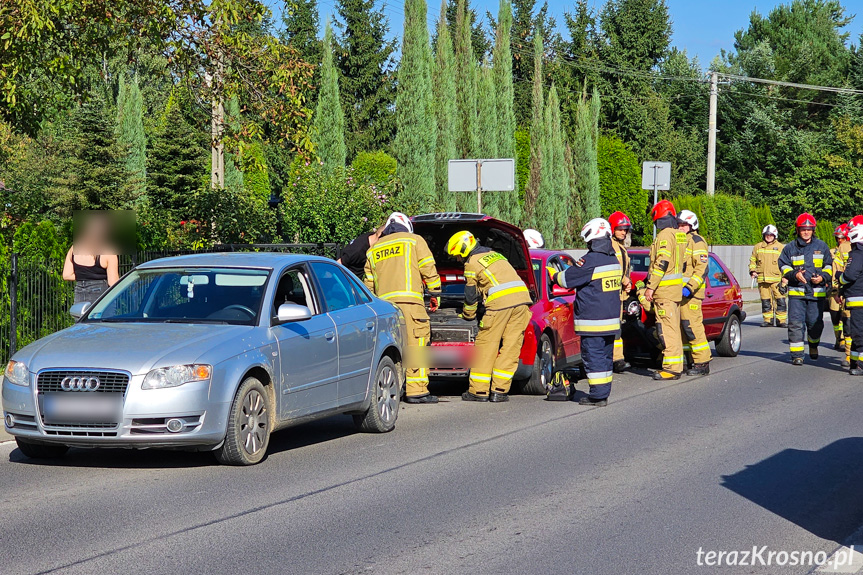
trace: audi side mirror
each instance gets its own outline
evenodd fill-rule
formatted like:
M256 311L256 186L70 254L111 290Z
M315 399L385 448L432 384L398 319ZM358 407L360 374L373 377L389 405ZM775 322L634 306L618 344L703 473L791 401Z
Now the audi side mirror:
M277 324L301 321L309 319L312 317L311 311L308 307L291 303L284 303L279 306L277 314Z
M81 318L84 315L91 305L91 302L80 302L72 305L69 312L71 316L77 320Z

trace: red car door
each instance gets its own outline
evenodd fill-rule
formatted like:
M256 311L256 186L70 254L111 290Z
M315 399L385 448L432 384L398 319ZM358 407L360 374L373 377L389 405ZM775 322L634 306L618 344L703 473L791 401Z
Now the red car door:
M724 326L724 322L713 322L708 320L727 317L734 294L725 293L734 290L729 274L711 253L708 260L707 283L705 297L702 308L706 334L708 338L718 336Z
M573 361L575 356L580 353L580 340L574 330L574 303L575 295L574 291L566 291L562 288L553 286L546 277L546 288L552 308L551 315L553 319L553 327L558 334L559 348L557 352L557 360L569 363ZM563 271L574 264L573 258L565 254L556 254L548 260L549 266L559 271Z

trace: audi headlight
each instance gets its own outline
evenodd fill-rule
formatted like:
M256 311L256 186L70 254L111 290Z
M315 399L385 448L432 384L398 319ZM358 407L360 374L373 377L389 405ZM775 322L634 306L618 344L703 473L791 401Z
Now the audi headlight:
M23 386L29 386L29 373L25 363L16 361L9 361L6 367L4 374L6 380L13 384Z
M628 304L626 311L627 315L635 315L639 313L641 308L639 303L637 301L633 301Z
M210 380L212 369L210 365L194 364L189 365L178 365L151 370L146 376L142 384L142 389L158 389L176 387L191 382Z

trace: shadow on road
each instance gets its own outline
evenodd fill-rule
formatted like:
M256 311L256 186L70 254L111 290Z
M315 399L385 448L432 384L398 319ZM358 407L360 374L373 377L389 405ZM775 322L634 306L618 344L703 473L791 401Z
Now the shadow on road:
M863 463L863 437L853 437L837 441L817 451L786 449L733 475L722 476L722 485L732 491L821 538L843 543L863 521Z

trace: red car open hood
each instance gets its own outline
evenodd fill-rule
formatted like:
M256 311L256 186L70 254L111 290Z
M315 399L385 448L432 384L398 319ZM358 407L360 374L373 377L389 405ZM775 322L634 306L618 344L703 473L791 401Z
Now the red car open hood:
M435 213L411 217L415 233L423 237L429 245L435 260L438 272L443 280L445 293L452 291L446 289L446 284L464 284L463 265L446 252L447 241L455 233L464 229L473 233L481 245L501 253L515 269L530 290L534 301L538 298L536 280L532 270L529 250L521 229L513 225L482 214L458 213Z

